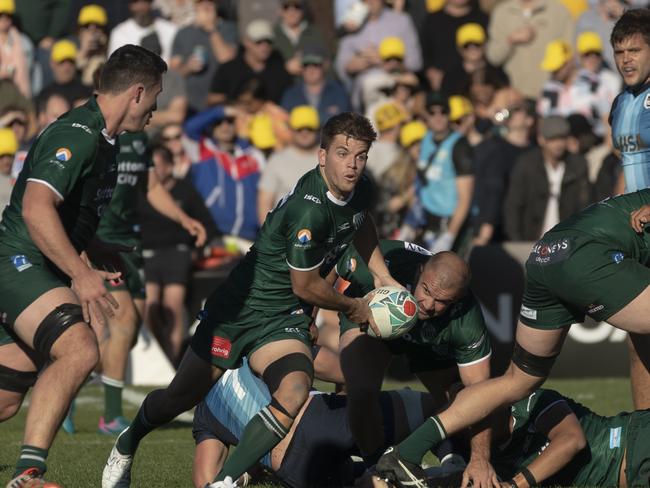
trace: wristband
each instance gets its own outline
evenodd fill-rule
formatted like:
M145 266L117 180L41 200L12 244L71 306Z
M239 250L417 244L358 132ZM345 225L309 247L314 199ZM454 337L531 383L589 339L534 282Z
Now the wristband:
M510 488L519 488L517 484L514 480L515 479L511 479L507 482L510 486Z
M537 485L537 482L535 478L532 473L531 473L527 467L520 468L520 472L526 480L530 488L531 488Z

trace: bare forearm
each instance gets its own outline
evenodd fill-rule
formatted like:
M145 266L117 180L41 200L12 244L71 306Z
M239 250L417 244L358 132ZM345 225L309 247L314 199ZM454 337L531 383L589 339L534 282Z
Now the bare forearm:
M230 44L226 42L218 31L210 33L210 40L211 46L217 60L222 64L231 60L235 57L236 52L236 48Z
M166 189L159 183L148 190L147 195L147 200L154 208L157 211L168 218L180 224L182 220L187 217L183 210L179 207Z
M55 207L39 206L38 209L23 211L23 217L31 238L42 253L70 278L77 276L86 266L73 246L66 233Z
M472 459L490 461L490 446L491 444L492 432L490 428L485 428L472 436L470 443Z
M580 450L574 443L574 437L569 434L565 435L560 435L553 439L539 457L538 457L527 467L538 483L550 477L559 471L571 461ZM518 487L523 488L529 487L523 475L517 474L514 479Z

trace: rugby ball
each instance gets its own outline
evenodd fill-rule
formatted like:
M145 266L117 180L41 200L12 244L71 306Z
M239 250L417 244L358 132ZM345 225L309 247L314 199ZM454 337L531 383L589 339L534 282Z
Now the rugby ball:
M414 297L407 291L401 288L390 286L386 286L375 289L371 292L372 296L369 302L369 306L373 315L374 320L380 331L381 339L390 340L401 336L411 329L417 321L418 309L417 303ZM372 329L368 328L368 334L376 338L376 335Z

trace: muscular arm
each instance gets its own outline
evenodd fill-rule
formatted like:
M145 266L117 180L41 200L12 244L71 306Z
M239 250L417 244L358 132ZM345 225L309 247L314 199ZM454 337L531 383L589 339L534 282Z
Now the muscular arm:
M27 183L22 203L23 207L22 215L32 240L42 253L69 277L73 279L88 268L82 260L70 241L66 233L56 208L64 201L48 187L37 182L31 181Z
M536 426L539 431L546 434L550 442L540 455L527 467L538 483L548 478L563 468L586 446L585 436L578 419L566 402L561 401L545 412L536 420ZM519 488L530 488L523 475L519 473L513 478Z
M389 285L403 287L393 279L385 263L384 257L379 246L379 242L375 225L373 220L370 214L368 214L363 224L354 236L354 244L359 254L367 264L370 271L373 276L375 287L387 286Z
M302 300L313 305L326 309L340 311L349 317L356 316L365 303L364 299L358 298L350 298L335 291L331 284L321 277L318 268L308 271L300 271L290 268L290 274L293 293ZM363 320L359 322L352 320L356 323L364 323L369 320Z
M493 483L498 487L496 475L490 463L490 448L492 436L492 432L491 428L479 428L479 430L474 432L470 441L471 447L471 456L470 461L463 475L463 487L467 486L468 482L472 481L474 486L489 486ZM472 384L487 380L490 376L490 363L489 356L477 363L459 367L460 378L464 386L468 386Z

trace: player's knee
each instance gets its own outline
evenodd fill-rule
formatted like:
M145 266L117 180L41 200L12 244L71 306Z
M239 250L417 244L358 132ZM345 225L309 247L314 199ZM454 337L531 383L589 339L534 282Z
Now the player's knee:
M12 394L7 396L7 398L0 398L0 422L3 422L11 418L18 412L23 400L24 396L20 394L11 392ZM3 394L6 392L2 392L2 396L6 396Z
M272 395L282 386L286 393L303 387L308 390L313 380L314 374L314 370L313 363L311 358L302 353L290 353L269 364L265 369L262 375L263 380Z

